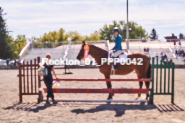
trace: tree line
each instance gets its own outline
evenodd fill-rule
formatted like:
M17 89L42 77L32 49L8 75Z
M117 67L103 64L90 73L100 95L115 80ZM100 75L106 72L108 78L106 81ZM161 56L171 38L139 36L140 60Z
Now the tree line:
M72 41L89 41L104 40L108 40L113 41L113 29L116 25L120 30L120 34L121 34L123 38L123 42L126 37L126 24L124 21L116 22L118 21L113 21L113 24L108 25L106 24L100 29L99 30L92 33L88 36L88 35L83 36L79 33L76 31L64 32L66 31L62 28L58 31L52 31L48 33L45 33L42 37L35 39L37 38L33 37L29 40L32 42L44 42L48 41L53 42ZM143 27L139 25L135 22L129 22L129 26L132 30L129 35L129 38L132 39L139 39L143 37L144 38L148 38L148 34L146 33L145 29L141 28Z
M7 58L13 59L17 59L19 54L22 49L26 44L26 39L24 35L18 35L16 39L13 39L13 37L9 35L9 32L11 31L8 31L6 23L4 19L3 20L3 15L7 15L4 13L3 14L3 10L0 6L0 59L9 59Z

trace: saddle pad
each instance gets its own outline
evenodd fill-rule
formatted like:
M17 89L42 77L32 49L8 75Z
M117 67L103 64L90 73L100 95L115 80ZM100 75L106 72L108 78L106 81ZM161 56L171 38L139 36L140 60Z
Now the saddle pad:
M124 54L119 56L119 61L122 62L129 57L128 56L127 54ZM119 63L119 62L118 61L118 63Z

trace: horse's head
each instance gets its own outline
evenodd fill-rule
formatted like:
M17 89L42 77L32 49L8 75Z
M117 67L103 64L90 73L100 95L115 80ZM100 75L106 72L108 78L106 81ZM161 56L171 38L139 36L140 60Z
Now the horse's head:
M82 46L79 53L77 57L78 60L81 60L84 56L84 47L86 44L83 40L82 45Z

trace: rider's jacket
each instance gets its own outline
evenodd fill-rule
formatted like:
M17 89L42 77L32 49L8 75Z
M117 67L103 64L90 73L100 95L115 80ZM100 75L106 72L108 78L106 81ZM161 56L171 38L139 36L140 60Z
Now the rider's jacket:
M122 50L122 46L121 45L122 41L122 37L119 33L118 36L116 36L114 40L115 44L114 48L111 50L119 51L117 50Z

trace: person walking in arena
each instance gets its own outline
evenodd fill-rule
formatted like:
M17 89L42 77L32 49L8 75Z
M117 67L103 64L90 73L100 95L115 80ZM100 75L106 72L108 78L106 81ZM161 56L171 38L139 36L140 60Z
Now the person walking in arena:
M122 48L122 44L121 46L122 41L122 37L119 33L120 31L118 27L114 27L113 33L114 31L114 36L115 38L114 39L115 45L112 50L113 52L114 53L110 56L113 58L117 58L122 52L123 54ZM117 70L117 65L114 65L114 69Z
M53 80L52 74L53 72L53 74L57 80L57 77L54 70L54 65L50 65L49 62L50 58L51 60L51 56L52 55L48 54L47 53L46 58L48 58L48 59L44 65L45 68L47 68L47 75L44 75L44 82L47 88L47 98L46 103L49 103L49 97L53 98L52 99L52 101L55 105L56 103L55 99L54 101L54 96L52 88L52 84ZM51 72L52 70L52 73Z

